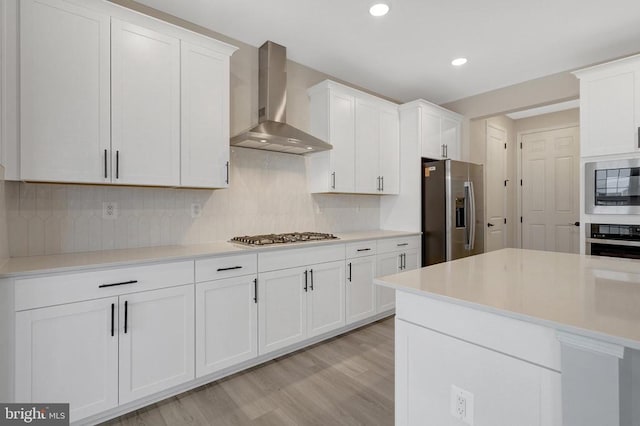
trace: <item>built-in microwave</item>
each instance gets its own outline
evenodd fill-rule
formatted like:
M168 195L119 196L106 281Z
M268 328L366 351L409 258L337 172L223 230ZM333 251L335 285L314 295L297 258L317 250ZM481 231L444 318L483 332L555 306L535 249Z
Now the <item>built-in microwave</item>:
M585 164L585 213L590 214L640 214L640 158L622 160L591 162Z

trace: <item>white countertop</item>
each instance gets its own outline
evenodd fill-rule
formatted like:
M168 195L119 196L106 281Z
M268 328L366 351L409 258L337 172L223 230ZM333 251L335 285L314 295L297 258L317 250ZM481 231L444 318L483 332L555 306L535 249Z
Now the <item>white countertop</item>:
M377 284L422 296L428 297L535 323L633 348L640 349L640 261L635 260L517 249L505 249L497 251L422 268L376 279Z
M417 235L421 233L384 230L373 230L347 233L334 233L340 239L297 243L292 244L251 247L222 241L206 244L192 245L110 250L91 252L10 258L4 265L0 265L0 278L37 274L52 273L104 267L122 266L140 263L187 259L245 253L256 253L261 251L291 249L320 245L344 243L375 239L390 238Z

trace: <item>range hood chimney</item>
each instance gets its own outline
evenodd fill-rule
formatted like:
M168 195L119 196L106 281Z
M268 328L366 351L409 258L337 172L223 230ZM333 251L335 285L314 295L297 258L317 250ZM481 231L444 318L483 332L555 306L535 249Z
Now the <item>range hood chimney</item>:
M286 124L286 48L270 41L266 41L259 49L259 124L240 134L231 138L231 145L235 146L295 154L305 154L333 149L331 145L298 129Z

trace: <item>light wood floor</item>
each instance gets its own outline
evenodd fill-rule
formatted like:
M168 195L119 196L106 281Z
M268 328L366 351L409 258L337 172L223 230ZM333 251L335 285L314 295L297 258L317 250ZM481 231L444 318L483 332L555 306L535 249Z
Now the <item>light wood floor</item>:
M217 425L316 425L320 426L339 425L394 425L394 323L392 317L240 373L212 383L110 421L110 425Z

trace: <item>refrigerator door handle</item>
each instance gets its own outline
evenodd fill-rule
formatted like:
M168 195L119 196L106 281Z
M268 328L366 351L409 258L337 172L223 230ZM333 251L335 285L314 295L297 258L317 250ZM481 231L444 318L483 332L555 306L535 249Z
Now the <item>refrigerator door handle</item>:
M468 184L469 192L469 217L470 219L468 224L469 230L469 245L468 250L474 250L476 231L476 207L474 186L473 182L469 180Z

